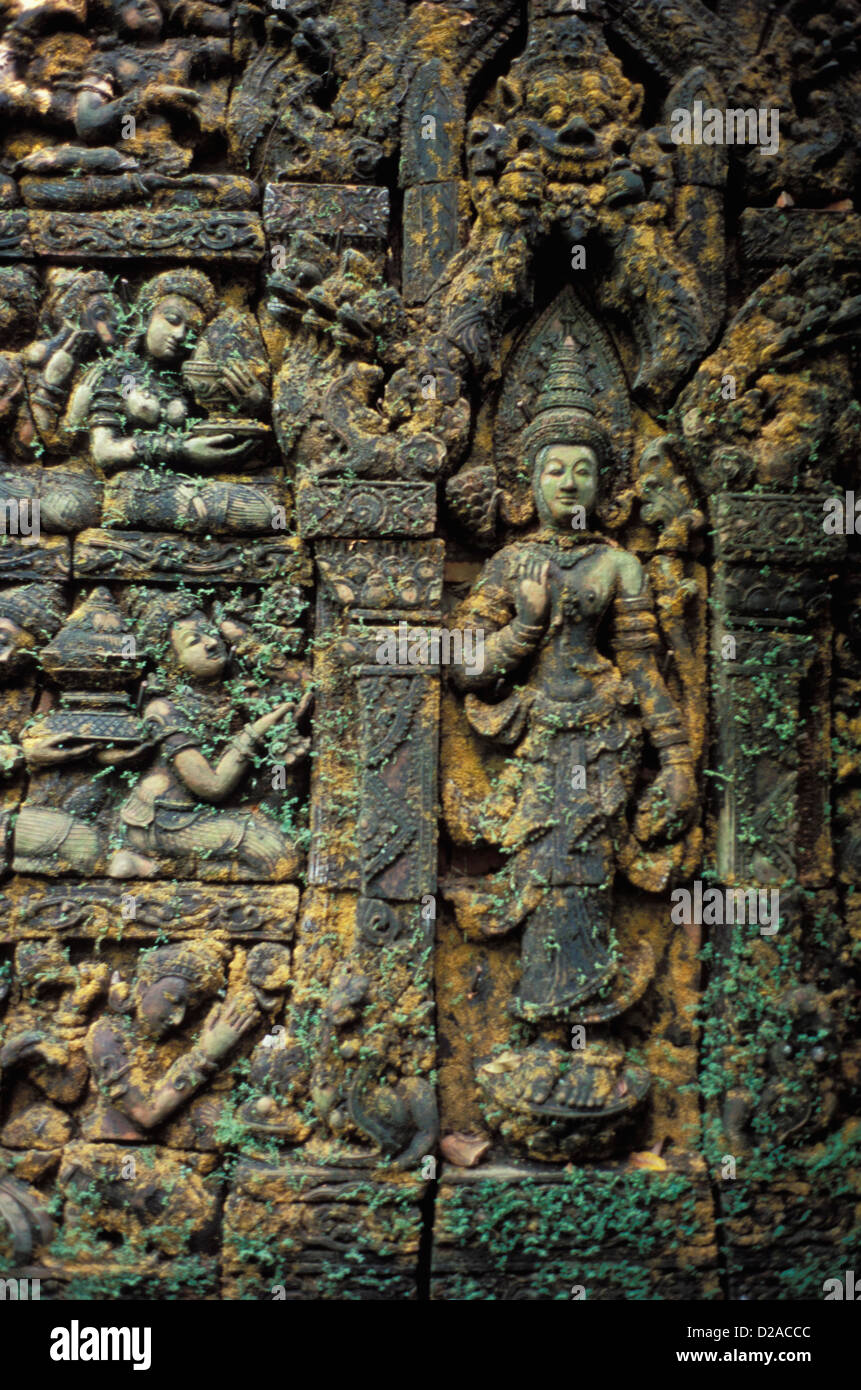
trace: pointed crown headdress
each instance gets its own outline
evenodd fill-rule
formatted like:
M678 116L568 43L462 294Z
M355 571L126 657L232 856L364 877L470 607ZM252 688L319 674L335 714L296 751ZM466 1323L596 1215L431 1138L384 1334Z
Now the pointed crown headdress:
M138 961L132 995L139 1001L151 986L166 978L181 978L188 984L187 1003L191 1009L223 988L225 966L230 954L230 948L223 942L194 941L175 944L143 952Z
M614 463L614 453L609 433L598 419L595 405L575 342L569 337L555 350L538 396L533 418L523 431L521 441L525 457L534 465L540 450L551 444L580 445L591 448L595 453L602 469Z

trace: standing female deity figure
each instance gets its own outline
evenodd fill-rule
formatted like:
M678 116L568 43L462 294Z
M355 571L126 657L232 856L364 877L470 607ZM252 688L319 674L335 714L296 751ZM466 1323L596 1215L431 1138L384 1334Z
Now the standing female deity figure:
M478 1081L491 1107L520 1114L522 1126L546 1121L551 1129L571 1120L602 1122L633 1109L649 1091L650 1073L627 1063L619 1044L592 1041L580 1050L552 1046L554 1028L562 1044L561 1022L602 1023L630 1005L648 981L648 965L633 969L618 959L611 937L614 874L633 840L626 816L641 768L643 737L647 733L661 768L634 815L633 834L642 847L681 836L697 802L693 760L682 716L657 669L659 638L647 581L638 557L586 526L605 510L616 465L611 440L599 422L572 342L556 350L523 442L541 527L537 532L502 549L488 562L457 621L486 632L484 669L455 668L455 682L466 693L466 715L478 733L514 750L477 813L476 834L507 856L504 866L478 896L455 886L450 893L460 920L490 938L522 927L520 991L511 1011L543 1035L521 1052L510 1051L478 1068ZM609 659L602 653L604 620L610 615Z

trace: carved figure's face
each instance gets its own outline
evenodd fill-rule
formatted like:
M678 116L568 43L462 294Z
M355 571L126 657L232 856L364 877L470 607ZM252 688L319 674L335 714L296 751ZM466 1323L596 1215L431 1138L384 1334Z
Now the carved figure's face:
M144 993L138 1005L138 1018L145 1031L150 1035L157 1038L163 1037L180 1026L184 1019L188 1000L188 982L180 976L167 976L151 985Z
M470 123L467 139L467 164L471 178L490 177L495 176L501 165L507 137L507 133L505 127L485 118L476 118Z
M29 655L34 649L36 644L33 636L22 629L9 618L0 618L0 678L4 678L17 671L26 664Z
M594 510L598 494L598 460L594 451L586 445L553 445L547 448L540 470L538 488L553 522L560 528L570 528L578 506L584 508L587 516Z
M168 362L178 360L189 343L190 336L199 332L203 325L203 316L200 310L193 302L178 295L167 295L156 304L151 314L145 340L147 352L155 359Z
M158 38L162 32L163 19L161 11L155 0L116 0L114 10L120 30L130 37L142 40L152 40Z
M82 317L82 326L95 333L103 345L110 347L115 341L118 320L116 306L106 295L99 293L88 298Z
M513 120L509 121L509 133L515 152L511 167L531 167L537 158L546 176L560 182L598 180L610 166L615 156L628 152L633 133L630 123L636 120L642 101L642 88L628 81L618 67L601 73L581 69L574 80L568 72L542 72L535 75L521 93L517 85L502 79L502 93L515 108Z
M174 624L171 634L172 647L182 669L194 677L204 680L218 678L223 672L227 662L227 649L219 634L207 624L196 618L189 618Z

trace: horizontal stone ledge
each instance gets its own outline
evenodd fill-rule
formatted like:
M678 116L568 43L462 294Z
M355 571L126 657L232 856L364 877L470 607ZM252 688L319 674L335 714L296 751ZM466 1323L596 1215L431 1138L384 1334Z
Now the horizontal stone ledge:
M827 495L823 493L772 493L751 491L718 495L714 504L714 533L718 558L722 561L738 561L767 560L774 565L789 563L795 565L832 564L842 557L846 544L844 536L826 534L823 528Z
M209 883L156 880L53 881L18 877L5 887L6 906L0 941L11 942L58 934L65 938L91 939L111 933L111 939L131 942L167 937L206 936L219 929L240 940L291 941L299 911L300 890L296 884Z
M305 479L296 488L296 514L300 535L304 538L359 538L433 535L436 519L436 489L432 482L367 480L353 483L339 479L313 482Z
M293 537L227 537L197 539L176 533L117 531L93 528L80 533L74 544L74 577L174 583L178 580L262 584L276 579L306 585L312 583L311 561L299 540Z
M132 208L99 212L39 212L17 209L0 211L0 257L18 258L43 256L78 260L121 259L176 259L183 260L260 262L266 249L260 214L248 211L192 210L178 208L155 210Z
M32 581L41 580L67 580L71 573L71 546L67 537L55 535L41 535L37 537L19 537L6 535L0 538L0 583L12 580Z

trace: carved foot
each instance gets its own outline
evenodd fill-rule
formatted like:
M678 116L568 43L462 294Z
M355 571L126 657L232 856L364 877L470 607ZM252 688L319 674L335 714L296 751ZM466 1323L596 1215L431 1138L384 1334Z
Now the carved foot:
M158 866L156 862L140 854L127 850L120 850L113 855L108 868L108 875L114 879L151 878L156 875Z

